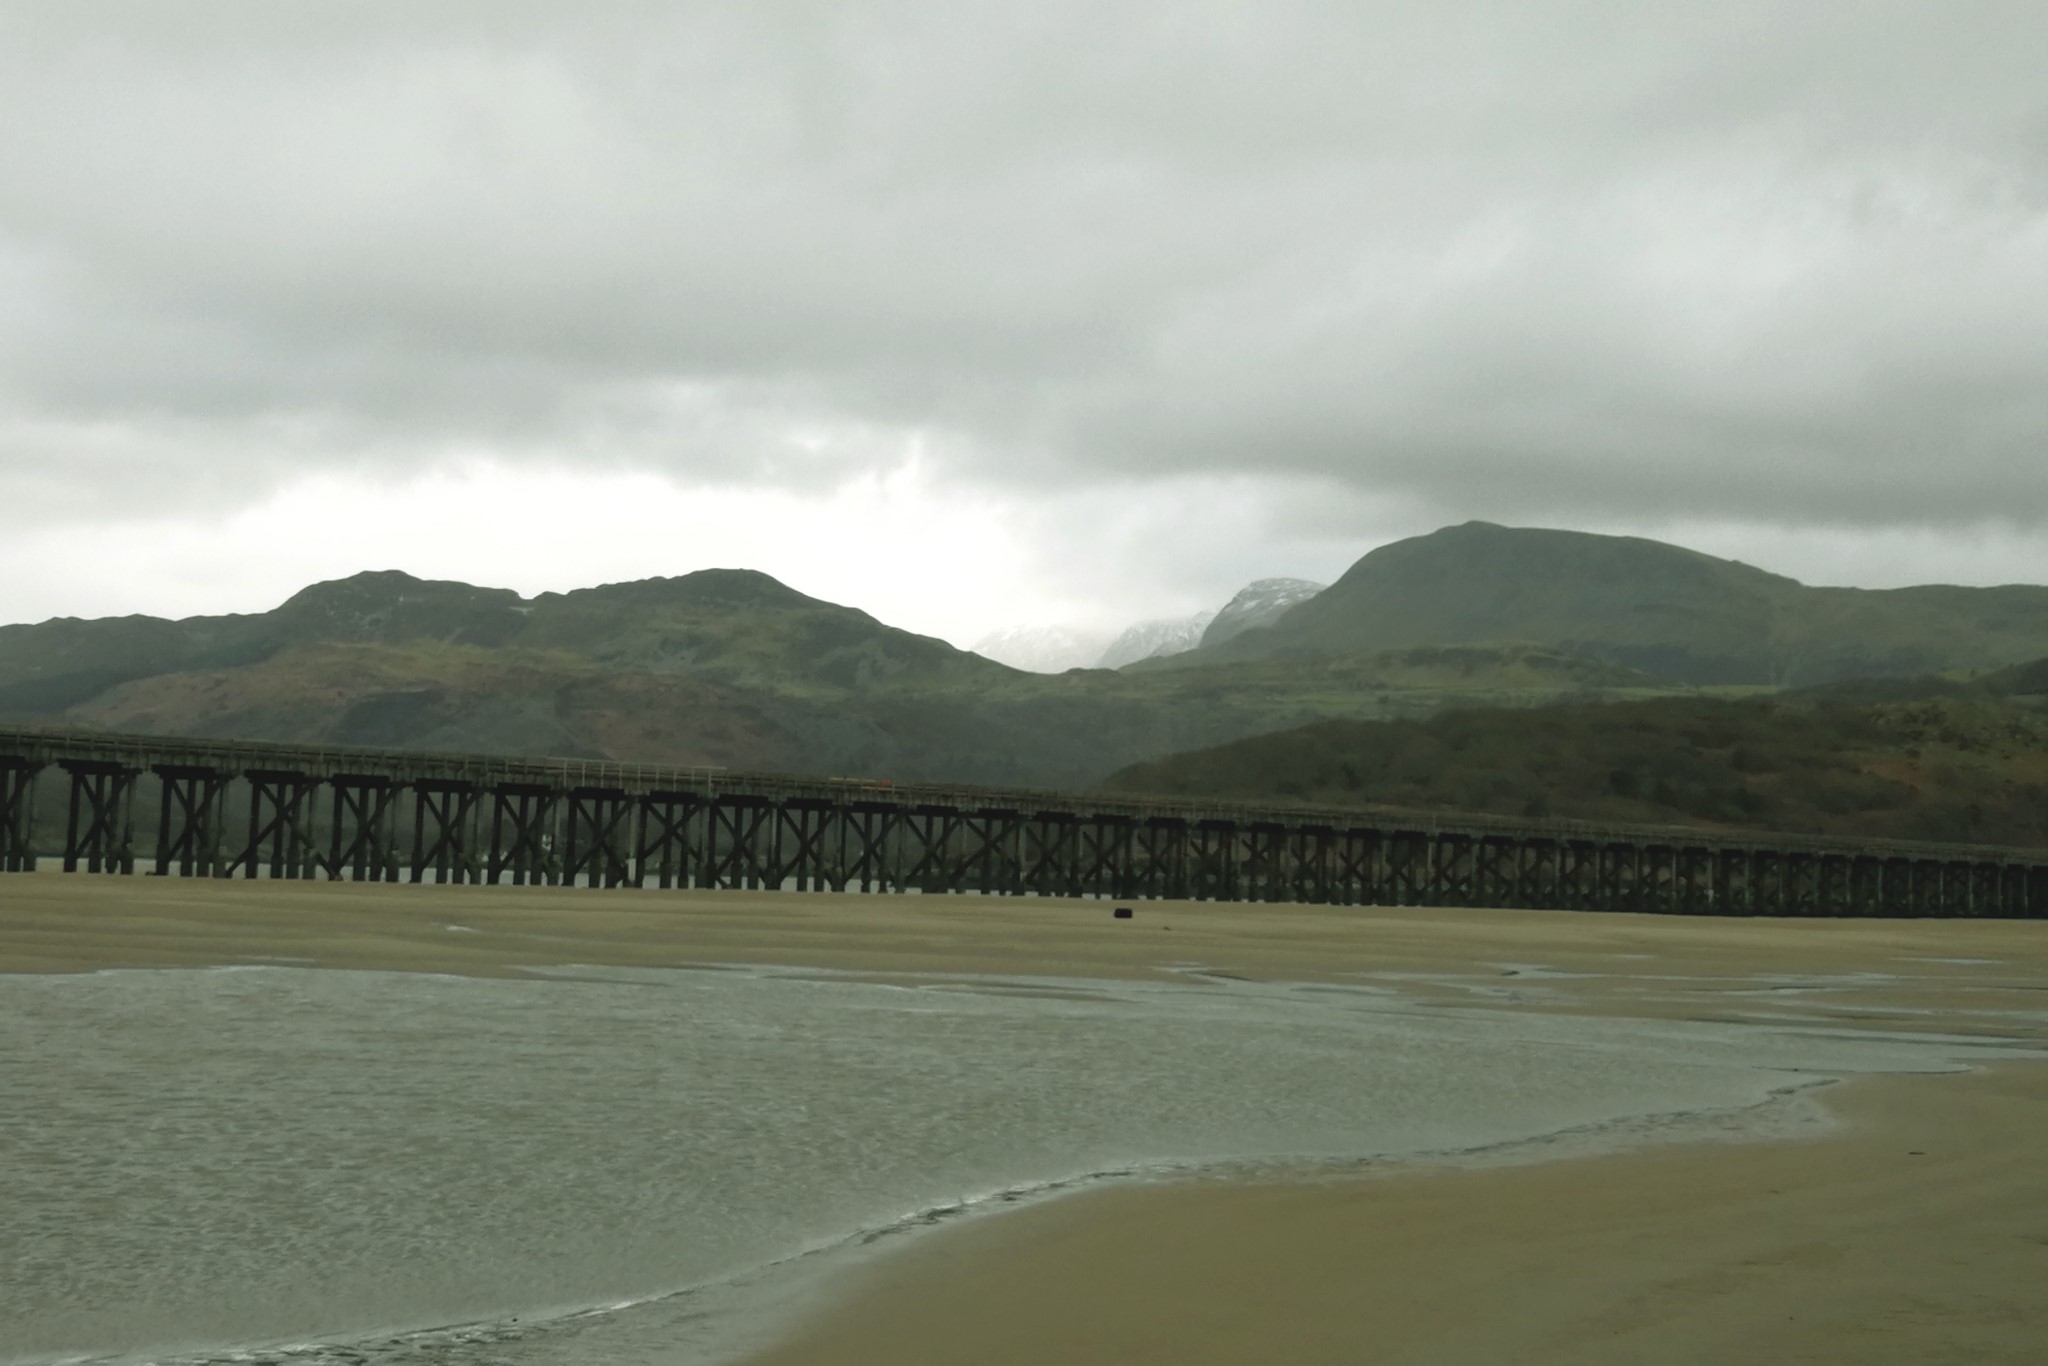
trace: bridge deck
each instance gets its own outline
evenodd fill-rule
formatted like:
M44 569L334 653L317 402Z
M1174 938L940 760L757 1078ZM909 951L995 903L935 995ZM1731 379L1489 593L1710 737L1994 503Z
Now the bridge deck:
M714 768L196 739L21 727L0 729L0 870L27 869L53 840L35 820L39 775L68 778L62 851L66 869L131 871L137 810L155 811L157 872L515 882L921 889L1235 899L1563 906L1787 914L2048 915L2048 850L1459 816L1399 810L1256 804L746 772Z

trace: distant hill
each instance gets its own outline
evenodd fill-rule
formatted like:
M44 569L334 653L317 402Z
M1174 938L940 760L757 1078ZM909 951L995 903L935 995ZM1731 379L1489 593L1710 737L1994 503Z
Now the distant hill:
M1291 578L1257 580L1238 592L1221 609L1205 610L1183 617L1150 619L1132 624L1105 642L1104 637L1066 626L1011 626L987 634L973 645L973 652L1019 669L1042 673L1056 673L1078 667L1118 669L1137 663L1179 655L1201 644L1216 644L1256 625L1268 624L1294 604L1321 591L1322 585Z
M1675 698L1548 706L1516 711L1488 708L1448 711L1410 722L1324 722L1129 767L1107 780L1111 791L1177 796L1395 807L1468 813L2045 846L2048 834L2048 658L1963 684L1941 679L1855 683L1752 699Z
M1434 645L1528 642L1612 661L1671 681L1699 685L1799 686L1833 680L1995 668L2048 654L2048 587L1923 587L1884 590L1812 587L1750 566L1651 540L1470 522L1374 549L1324 592L1295 605L1271 623L1174 659L1180 667L1198 667L1222 660L1343 654Z
M1008 627L986 634L971 646L974 653L1016 669L1040 673L1060 673L1069 669L1095 666L1103 647L1103 635L1065 626L1037 626L1022 625Z
M1747 566L1648 541L1469 524L1375 550L1324 592L1252 592L1267 620L1222 643L1113 670L1026 673L743 570L715 570L526 598L507 590L377 571L308 587L268 613L173 620L132 617L0 627L0 720L74 724L166 734L591 757L1054 788L1094 784L1129 766L1322 721L1416 721L1448 708L1504 708L1684 696L1704 681L1757 687L1788 679L1828 683L1797 706L1985 705L1984 683L1890 678L1928 669L1960 675L2048 655L2048 589L1815 590ZM1477 766L1429 800L1467 802L1478 789ZM1784 820L1820 821L1825 803L1785 798ZM1641 724L1680 726L1688 701ZM1527 756L1504 741L1494 758L1511 769ZM1790 749L1790 738L1763 736L1752 750ZM1691 798L1701 819L1730 816ZM1510 782L1524 803L1544 789ZM1252 786L1306 778L1244 778Z
M1294 578L1269 578L1251 582L1219 609L1203 611L1185 618L1155 620L1136 624L1115 639L1100 657L1099 667L1114 669L1183 655L1201 645L1216 645L1251 628L1270 624L1291 607L1323 590L1322 585Z
M1094 662L1099 668L1116 669L1144 660L1180 654L1197 646L1216 614L1212 611L1205 610L1186 617L1150 620L1131 625L1113 639Z
M527 599L509 591L379 572L312 586L269 613L217 618L64 620L0 629L0 718L182 735L551 755L1046 787L1085 786L1128 763L1326 717L1415 716L1449 703L1523 705L1565 694L1623 696L1658 690L1657 681L1612 664L1528 648L1227 662L1187 674L1143 676L1093 669L1052 676L1020 672L745 571L709 571Z
M1210 621L1200 640L1202 646L1218 646L1254 628L1270 626L1288 611L1322 592L1325 585L1295 578L1270 578L1255 581L1240 591Z
M862 687L908 677L944 683L1005 677L1009 670L937 640L886 626L863 612L808 597L754 570L708 570L688 575L522 598L510 590L424 580L396 571L370 572L311 586L269 613L166 621L146 616L0 627L0 716L48 714L95 697L117 684L171 673L256 665L296 646L336 644L402 646L425 644L557 652L597 665L680 672L727 685Z

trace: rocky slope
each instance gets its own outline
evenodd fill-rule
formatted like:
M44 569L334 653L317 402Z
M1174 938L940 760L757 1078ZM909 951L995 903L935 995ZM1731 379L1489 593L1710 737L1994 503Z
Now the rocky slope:
M1205 611L1188 617L1151 620L1135 624L1118 635L1099 656L1095 666L1107 669L1117 669L1142 660L1179 654L1196 647L1215 614Z
M1295 578L1270 578L1256 581L1241 590L1215 615L1198 642L1202 646L1218 646L1255 628L1272 626L1287 610L1320 594L1326 586Z
M1147 621L1127 629L1104 652L1099 661L1099 668L1122 668L1135 663L1181 655L1205 645L1217 645L1255 627L1268 625L1291 607L1321 591L1324 585L1290 577L1257 580L1237 592L1222 608L1185 617Z

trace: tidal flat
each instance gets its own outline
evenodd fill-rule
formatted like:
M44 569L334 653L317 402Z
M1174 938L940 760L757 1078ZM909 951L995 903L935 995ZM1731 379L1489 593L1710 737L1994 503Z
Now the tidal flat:
M1854 1360L1946 1342L2004 1361L2039 1339L2048 1199L2019 1139L2048 1115L2038 1055L2048 1041L2048 926L2017 922L1728 921L1556 913L1145 903L1123 922L1101 901L374 886L23 875L0 882L6 1189L4 1362L611 1362L1247 1359L1267 1349L1298 1360L1470 1361L1519 1340L1524 1360L1713 1360L1875 1322Z

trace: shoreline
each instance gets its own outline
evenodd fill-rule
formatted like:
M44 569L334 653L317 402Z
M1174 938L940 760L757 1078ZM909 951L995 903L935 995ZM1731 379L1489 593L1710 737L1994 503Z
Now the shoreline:
M2007 1152L2027 1153L2048 1118L2048 1067L2016 1060L1951 1076L1858 1075L1781 1102L1847 1116L1829 1132L1725 1141L1699 1131L1751 1127L1723 1112L1692 1112L1665 1133L1554 1134L1479 1150L1307 1164L1208 1164L1168 1175L1081 1176L1081 1187L1009 1200L996 1191L957 1218L905 1215L909 1238L857 1229L822 1260L763 1301L770 1313L719 1358L761 1366L1069 1360L1513 1362L1944 1361L1945 1343L1985 1361L2033 1361L2048 1320L2011 1278L2048 1283L2048 1205L2048 1187ZM1582 913L1142 903L1134 921L1112 922L1108 902L194 881L15 875L0 881L0 972L63 973L126 967L298 966L538 979L569 966L695 968L744 964L943 989L1037 992L1044 977L1217 987L1290 982L1382 994L1399 1011L1537 1029L1548 1015L1853 1036L1922 1035L1927 1058L2011 1040L2048 1047L2048 924L2004 921L1743 921ZM1829 1341L1857 1338L1855 1351L1832 1356L1779 1310L1795 1294L1829 1309ZM1873 1227L1870 1209L1901 1209L1896 1227ZM1887 1323L1883 1341L1862 1341L1864 1321Z
M1926 1080L1968 1075L1975 1069L1961 1064L1955 1072L1822 1077L1774 1092L1752 1105L1642 1115L1455 1149L1349 1155L1181 1160L1085 1173L1025 1188L1009 1188L918 1211L736 1274L731 1284L744 1285L817 1266L774 1289L707 1361L722 1366L829 1366L873 1360L920 1362L1043 1360L1029 1353L993 1353L971 1333L900 1339L890 1333L870 1341L871 1319L892 1325L917 1315L917 1305L956 1293L951 1278L960 1258L984 1260L998 1280L1009 1281L1014 1229L1036 1230L1041 1221L1061 1229L1118 1223L1156 1202L1161 1207L1223 1191L1297 1192L1307 1189L1348 1190L1467 1172L1514 1170L1557 1163L1601 1162L1618 1155L1651 1150L1826 1142L1842 1125L1824 1098L1840 1088L1907 1074ZM1795 1112L1761 1117L1770 1130L1760 1132L1749 1123L1766 1110ZM1071 1342L1032 1348L1068 1353ZM1651 1131L1619 1132L1647 1122Z
M1807 1140L1695 1141L1487 1165L1401 1161L1364 1176L1191 1181L1090 1191L931 1233L850 1274L779 1341L735 1359L743 1366L1067 1362L1080 1366L1154 1360L1212 1366L1261 1360L1432 1366L1509 1361L1521 1366L1719 1365L1726 1362L2036 1363L2048 1323L2039 1287L2048 1259L2048 1178L2030 1169L2029 1144L2048 1108L2048 1066L2031 1061L1954 1074L1852 1077L1826 1090L1840 1127Z

